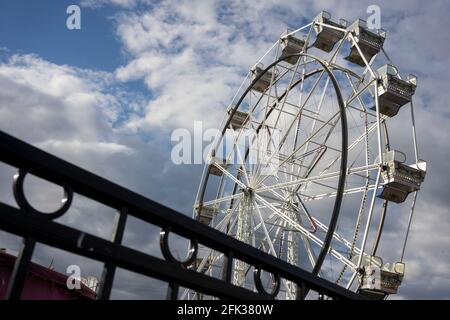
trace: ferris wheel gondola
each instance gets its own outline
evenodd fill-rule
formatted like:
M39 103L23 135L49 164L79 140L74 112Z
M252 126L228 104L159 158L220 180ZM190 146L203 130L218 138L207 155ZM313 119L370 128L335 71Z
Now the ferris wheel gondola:
M348 27L345 19L335 23L327 12L323 12L303 28L283 33L275 44L250 70L226 112L221 133L212 149L202 177L193 212L194 218L270 254L343 286L371 297L383 298L397 292L404 276L403 253L400 262L383 265L377 255L383 233L384 221L389 214L388 203L403 204L413 192L413 203L425 177L426 163L418 158L412 99L417 85L416 77L410 76L403 80L382 48L387 35L384 30L369 30L365 22L359 19ZM411 140L415 159L413 164L405 164L404 154L391 148L389 141L390 122L400 116L404 126L411 125ZM217 276L221 274L225 261L224 255L204 247L199 249L198 259L192 267L198 271ZM294 299L299 297L299 290L287 280L274 281L276 275L261 276L261 270L253 270L258 275L257 290L263 285L269 293L274 282L279 285L278 298ZM251 276L252 267L236 260L233 270L234 285L256 288ZM186 289L182 298L195 299L201 296ZM402 111L409 103L412 116ZM378 280L372 283L375 269ZM374 217L379 214L379 224Z

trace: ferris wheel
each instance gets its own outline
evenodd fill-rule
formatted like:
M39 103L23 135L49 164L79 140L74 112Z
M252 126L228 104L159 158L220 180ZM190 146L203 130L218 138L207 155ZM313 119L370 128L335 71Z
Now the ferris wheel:
M345 20L333 21L327 12L322 12L310 23L296 30L287 30L249 71L226 111L221 130L211 151L201 179L193 214L194 218L255 247L323 278L370 297L382 299L396 293L404 277L405 268L403 257L417 194L426 172L426 162L419 159L414 119L413 97L417 84L416 76L402 77L383 48L386 37L385 30L369 29L365 21L359 19L349 26ZM393 262L384 264L379 254L383 239L384 221L405 206L407 227L396 230L398 242L388 244L400 253ZM279 299L299 299L299 289L288 281L270 274L260 275L260 283L268 293ZM200 251L192 268L213 276L220 275L225 264L223 254L204 247ZM253 267L236 260L233 269L233 284L254 289ZM208 298L187 290L182 294L185 299ZM314 298L311 294L302 292L300 298ZM394 146L390 140L401 131Z

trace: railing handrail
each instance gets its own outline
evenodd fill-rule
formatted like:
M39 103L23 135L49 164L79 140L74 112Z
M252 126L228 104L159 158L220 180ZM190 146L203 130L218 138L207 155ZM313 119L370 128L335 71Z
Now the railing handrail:
M189 239L195 238L198 242L212 249L225 253L232 252L234 257L254 266L260 266L266 271L275 273L288 280L298 283L302 283L308 288L333 297L353 299L361 299L362 297L324 279L314 276L308 272L270 255L199 222L170 208L149 199L79 167L35 147L12 136L0 131L0 161L28 172L36 176L56 184L69 186L74 192L118 210L127 209L128 214L147 222L163 228L170 227L172 232Z

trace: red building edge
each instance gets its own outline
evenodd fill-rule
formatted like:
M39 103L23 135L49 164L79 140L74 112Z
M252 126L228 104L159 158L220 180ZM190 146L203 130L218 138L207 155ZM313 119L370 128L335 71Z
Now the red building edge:
M67 282L68 276L50 269L42 266L35 263L31 263L28 272L22 293L21 299L26 300L96 300L96 293L92 290L82 283L80 283L80 289L69 289L67 286ZM16 258L17 257L0 251L0 299L5 299L7 288L14 266Z

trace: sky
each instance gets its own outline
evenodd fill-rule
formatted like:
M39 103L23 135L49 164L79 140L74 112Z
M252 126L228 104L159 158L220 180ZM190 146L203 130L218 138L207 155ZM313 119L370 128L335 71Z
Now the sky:
M415 101L418 141L421 157L428 161L427 177L419 196L406 254L407 275L396 299L450 299L450 232L450 181L447 177L450 165L446 160L450 155L450 113L447 107L450 78L450 39L449 0L424 1L412 0L378 1L327 0L279 1L87 0L44 0L40 1L2 0L0 4L0 130L4 131L190 216L202 169L200 165L177 166L170 161L171 146L170 135L175 128L192 129L194 121L203 121L205 128L218 126L228 104L246 72L287 27L300 27L324 9L335 17L349 20L367 17L366 8L374 3L381 7L382 27L388 31L385 49L403 72L417 74L419 81ZM113 212L100 204L78 197L67 215L58 221L106 238L111 234ZM164 297L164 283L121 270L117 275L112 295L116 299L147 299ZM100 276L102 264L40 245L32 259L47 266L54 257L56 268L63 271L68 264L81 264L87 275ZM130 218L123 243L133 248L158 255L157 229ZM39 180L30 181L30 190L46 190L30 193L33 201L48 209L58 200L60 189L51 186L41 189ZM15 169L0 165L0 200L14 205L10 182ZM71 3L81 6L81 30L67 30L66 25L66 9ZM19 238L0 231L0 246L15 254L19 246ZM403 228L406 222L393 219L387 229L393 231L386 236L395 240L397 228ZM400 124L394 130L399 138L407 134Z

